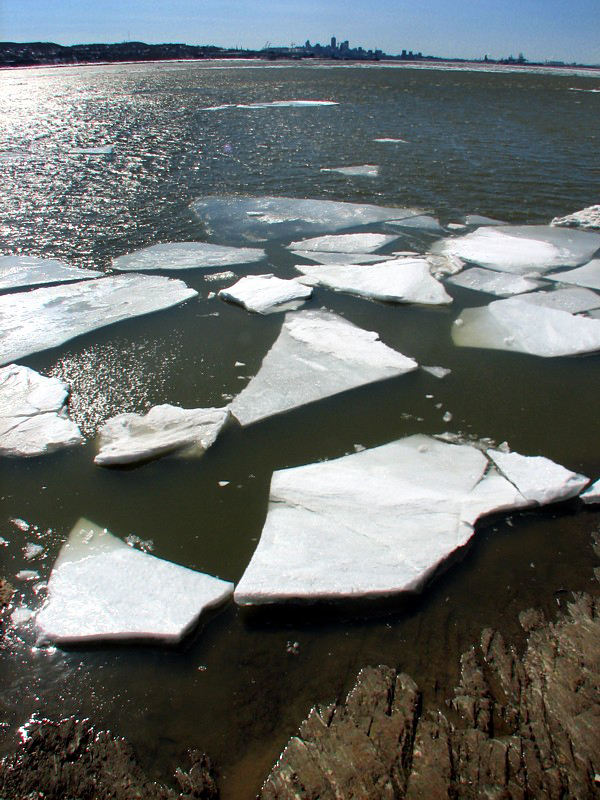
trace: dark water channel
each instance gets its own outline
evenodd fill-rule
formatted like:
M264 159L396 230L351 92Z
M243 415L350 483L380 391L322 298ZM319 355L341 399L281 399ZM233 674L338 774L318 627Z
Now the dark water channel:
M206 239L206 231L188 207L196 196L208 194L284 195L425 208L446 222L472 212L516 222L542 223L598 201L597 133L600 129L600 94L584 91L600 87L600 77L454 72L377 67L207 67L201 63L10 71L0 74L3 141L0 153L0 254L24 253L59 258L78 266L108 269L111 257L158 242ZM453 289L454 304L448 308L394 307L317 289L308 307L327 307L364 328L377 331L385 343L422 363L453 370L443 381L419 371L271 419L244 430L232 424L202 460L162 460L129 470L95 468L93 435L100 421L121 411L141 411L164 401L187 407L222 405L254 375L281 327L281 316L256 317L207 295L225 285L192 271L176 274L201 294L184 306L116 325L23 360L35 370L64 377L72 386L71 412L89 439L84 447L37 459L0 461L1 575L36 568L44 579L76 518L86 516L122 538L132 533L154 544L154 555L233 581L241 577L261 533L272 470L351 453L355 445L375 446L412 433L458 433L471 438L488 437L526 455L543 455L596 479L600 473L598 419L600 357L542 359L518 354L453 347L449 328L462 308L488 300L470 291ZM249 798L311 706L345 694L362 665L394 664L411 673L430 699L440 698L457 677L458 656L487 624L517 636L517 612L534 604L553 614L566 597L563 589L590 589L594 558L589 535L598 528L597 512L575 501L483 523L469 548L418 597L381 607L284 609L258 613L228 605L178 650L146 646L58 649L36 648L34 632L10 629L0 649L0 748L11 749L16 729L33 715L85 715L132 741L146 770L164 780L192 746L207 750L221 769L224 798ZM334 100L338 106L206 112L206 106L288 99ZM268 247L269 261L243 270L293 276L293 258ZM380 164L378 179L319 172L326 166ZM394 248L426 250L434 236L403 234ZM45 558L29 563L22 552L27 541L44 544ZM114 146L108 158L74 154L74 147ZM35 608L43 601L28 584L18 584L24 601ZM400 137L406 143L376 144L377 137ZM22 519L37 529L22 532L11 520Z

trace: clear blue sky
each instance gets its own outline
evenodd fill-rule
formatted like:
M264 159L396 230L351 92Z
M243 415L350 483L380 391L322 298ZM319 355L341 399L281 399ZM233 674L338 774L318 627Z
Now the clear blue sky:
M268 41L275 45L320 41L325 44L333 36L367 48L380 48L393 55L406 48L432 55L470 57L518 55L520 51L531 60L549 59L600 64L600 0L0 0L0 41L52 41L62 44L138 40L150 43L179 42L260 48Z

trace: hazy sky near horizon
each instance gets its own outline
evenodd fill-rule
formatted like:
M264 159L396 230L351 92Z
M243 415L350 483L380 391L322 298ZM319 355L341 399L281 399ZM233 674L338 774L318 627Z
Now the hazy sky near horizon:
M51 41L63 44L136 40L150 43L179 42L259 49L269 42L275 46L306 41L326 44L334 34L339 40L349 39L351 45L382 49L391 54L408 49L431 55L468 58L516 56L521 52L530 60L558 60L600 64L600 0L402 0L255 0L0 0L0 41Z

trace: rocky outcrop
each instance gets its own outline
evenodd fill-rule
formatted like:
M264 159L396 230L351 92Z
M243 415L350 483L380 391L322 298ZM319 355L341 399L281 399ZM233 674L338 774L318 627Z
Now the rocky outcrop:
M547 622L540 612L526 611L519 617L528 637L523 657L497 631L483 630L480 643L461 657L461 679L444 711L422 709L418 687L410 677L384 666L362 670L345 703L313 710L288 745L262 788L262 800L324 800L344 798L402 798L435 800L439 798L591 798L600 796L600 599L580 594L569 604L568 611L557 623Z
M115 738L108 732L96 732L86 720L65 719L59 722L41 721L28 726L26 737L16 753L0 763L0 797L19 799L43 797L47 800L132 800L139 798L145 800L174 800L178 798L200 798L207 800L219 797L214 775L208 757L198 751L190 752L192 765L188 773L178 769L175 776L180 787L180 792L149 780L135 759L132 747L123 739Z

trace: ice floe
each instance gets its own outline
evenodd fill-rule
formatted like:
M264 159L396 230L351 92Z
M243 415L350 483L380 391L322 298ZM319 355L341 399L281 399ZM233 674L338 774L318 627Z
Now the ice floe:
M242 109L255 110L273 108L300 108L321 107L334 106L339 104L337 102L324 100L286 100L282 101L272 101L259 103L243 104L226 104L202 108L203 111L219 111L233 108Z
M92 270L86 270L68 266L61 261L30 256L13 256L0 256L0 290L4 290L27 287L41 284L64 283L72 281L90 280L97 277L101 277L104 273Z
M398 221L387 221L384 223L386 227L394 228L415 228L432 233L443 233L444 230L437 219L429 215L419 215L414 217Z
M356 233L354 234L342 234L321 236L292 242L286 247L293 250L325 252L341 254L363 253L370 254L397 240L399 236L373 233Z
M590 260L594 255L600 246L600 234L586 232L548 226L534 225L524 226L482 227L464 236L442 240L434 244L431 249L432 254L447 256L454 256L490 269L528 276L534 276L562 267L577 266Z
M506 222L485 216L472 214L464 216L464 223L469 226L507 226Z
M600 308L600 295L587 289L581 288L562 288L551 291L536 291L525 295L522 299L526 302L551 308L562 310L574 314L592 310Z
M381 168L377 165L367 164L365 165L359 165L343 167L321 168L320 172L332 172L339 173L346 176L354 176L377 177L379 174Z
M460 287L504 297L530 292L544 285L542 281L529 279L509 273L504 273L477 267L473 267L465 270L457 275L448 278L446 282Z
M596 504L600 503L600 480L598 480L593 484L584 492L580 496L583 501L587 504Z
M541 505L562 501L577 496L589 482L589 478L571 471L543 456L524 456L517 453L487 450L487 454L502 474L513 484L526 499Z
M376 255L368 253L349 253L323 252L300 250L291 250L292 254L301 258L322 264L372 264L390 260L394 257L390 255Z
M301 306L312 293L312 289L299 283L295 279L288 280L280 279L270 274L263 275L252 275L244 277L231 287L220 290L219 296L242 306L249 311L264 314L294 310Z
M373 139L374 142L383 143L408 143L407 140L401 138L387 137L383 137L381 138L377 138Z
M486 515L563 499L577 492L582 480L550 461L524 458L526 478L512 470L519 482L516 486L493 467L484 453L476 446L443 442L427 436L416 435L369 450L365 450L334 460L274 472L268 513L259 544L244 575L235 589L234 598L239 605L301 600L321 600L377 596L419 590L438 566L472 537L476 520Z
M258 373L228 407L243 426L271 416L369 383L404 374L416 369L418 365L415 361L388 347L380 341L377 333L360 328L332 313L324 310L305 310L286 315L280 335L265 357Z
M545 276L546 279L563 283L572 284L595 289L600 291L600 258L595 258L582 266L572 270L568 270L549 274Z
M494 301L485 307L465 309L452 327L452 337L455 345L514 351L548 357L584 354L600 350L600 320L590 319L571 314L565 311L527 302L528 294L523 296Z
M551 222L551 226L578 228L582 230L600 230L600 205L594 205L563 217L555 217Z
M124 413L109 419L99 430L99 450L94 460L98 465L126 464L155 458L169 454L175 454L179 456L198 456L204 453L214 442L229 417L229 412L224 408L186 409L166 404L153 407L147 414Z
M44 287L27 292L0 297L0 364L5 364L36 352L60 345L77 336L116 322L174 306L198 295L196 291L186 286L182 281L159 276L133 275L122 275L56 287Z
M114 148L111 144L106 146L92 147L81 147L71 148L68 152L72 154L78 154L94 156L107 156L113 154Z
M314 284L371 299L390 302L438 305L450 304L453 300L446 292L442 284L431 275L428 263L424 258L412 258L408 257L371 265L310 265L296 264L295 268Z
M76 524L59 554L49 579L47 600L36 616L36 625L45 638L60 643L124 639L157 639L166 643L177 643L191 630L204 610L222 603L232 594L232 584L158 558L129 546L106 530L83 518Z
M261 248L239 248L196 242L178 242L157 244L113 259L112 266L115 270L122 271L177 270L216 268L239 264L253 263L264 259L266 254Z
M11 456L37 456L66 447L83 443L83 438L77 425L68 418L66 405L70 387L58 379L46 377L25 366L11 364L0 369L0 455Z

